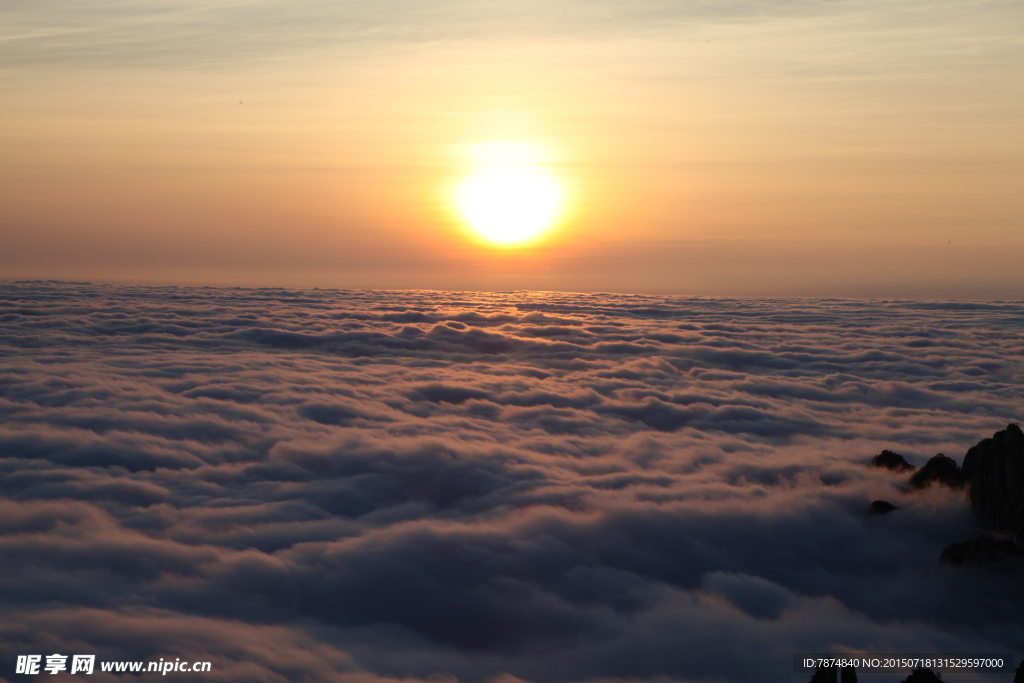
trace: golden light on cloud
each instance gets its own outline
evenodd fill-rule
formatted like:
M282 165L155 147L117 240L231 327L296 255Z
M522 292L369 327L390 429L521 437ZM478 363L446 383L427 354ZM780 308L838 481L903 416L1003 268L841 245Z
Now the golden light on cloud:
M507 247L526 246L538 240L556 224L564 208L565 197L561 182L545 167L544 156L539 148L523 142L496 142L477 146L473 152L474 162L470 173L457 184L454 194L455 208L467 228L479 239L493 246Z

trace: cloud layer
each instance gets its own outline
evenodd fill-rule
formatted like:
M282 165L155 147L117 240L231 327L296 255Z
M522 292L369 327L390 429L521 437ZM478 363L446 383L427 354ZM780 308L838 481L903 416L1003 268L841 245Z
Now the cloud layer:
M941 548L976 533L964 493L940 487L906 492L907 475L869 466L870 456L890 447L918 466L940 450L959 461L968 447L1021 416L1024 304L822 300L738 300L606 295L135 288L53 283L7 283L0 286L0 508L0 540L4 662L27 653L97 653L101 659L209 658L214 681L368 681L384 679L575 681L588 680L789 681L791 653L828 651L1011 652L1024 640L1013 577L979 568L938 565ZM872 499L887 499L900 509L884 517L867 514ZM949 675L951 681L987 680L976 674Z

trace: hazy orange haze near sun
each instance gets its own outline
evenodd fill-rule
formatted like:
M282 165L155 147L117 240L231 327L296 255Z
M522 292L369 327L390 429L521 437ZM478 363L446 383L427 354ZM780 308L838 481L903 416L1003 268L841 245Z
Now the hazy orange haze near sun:
M1024 281L1013 265L1024 250L1022 179L1024 102L1019 84L1021 6L1011 3L846 2L799 6L755 1L716 8L687 2L520 3L486 6L468 3L209 3L79 3L48 1L0 7L0 203L0 276L122 281L357 287L521 288L739 294L974 296L1024 296ZM502 254L468 235L450 206L451 187L470 171L465 149L508 139L535 145L566 192L566 213L537 245Z

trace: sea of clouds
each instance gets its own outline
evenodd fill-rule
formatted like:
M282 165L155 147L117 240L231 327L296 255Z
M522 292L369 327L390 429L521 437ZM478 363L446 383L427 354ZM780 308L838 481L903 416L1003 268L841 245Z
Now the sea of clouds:
M213 671L186 680L373 683L381 680L482 681L806 681L790 664L794 652L1022 652L1024 599L1019 578L990 568L939 564L941 548L978 533L964 494L941 486L908 493L907 475L869 466L871 455L893 448L917 466L939 451L960 461L968 448L1024 414L1024 303L724 299L596 294L403 292L102 286L76 283L0 283L0 680L13 680L16 655L95 653L100 660L171 658L212 660ZM886 499L901 509L884 517L867 514L871 500ZM944 677L951 683L1009 679L953 672ZM871 673L869 681L888 683L903 676ZM92 681L134 680L97 671Z

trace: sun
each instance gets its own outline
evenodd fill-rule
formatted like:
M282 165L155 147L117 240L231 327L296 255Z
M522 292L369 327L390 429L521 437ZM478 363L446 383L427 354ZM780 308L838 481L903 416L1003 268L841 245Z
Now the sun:
M463 222L479 239L496 246L508 247L523 246L533 243L555 225L563 209L564 194L560 181L543 165L542 156L536 148L525 143L501 142L478 146L475 152L476 161L470 173L456 185L454 196L456 209Z

